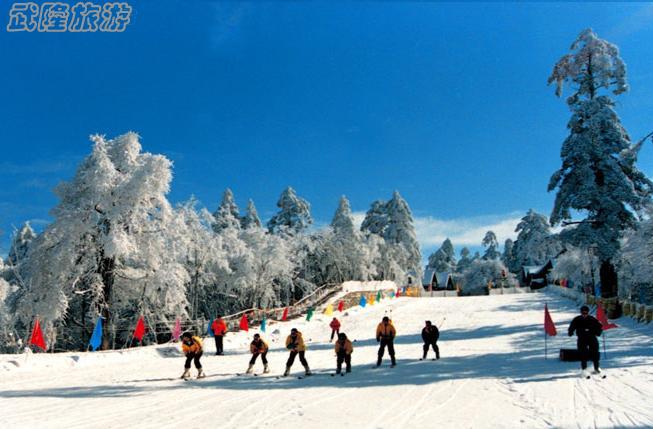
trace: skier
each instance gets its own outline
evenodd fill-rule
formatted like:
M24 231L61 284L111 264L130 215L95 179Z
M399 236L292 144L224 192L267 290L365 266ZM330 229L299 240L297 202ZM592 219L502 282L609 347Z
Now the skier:
M341 325L337 318L335 316L329 325L332 330L331 334L330 341L333 341L334 337L335 333L339 334L339 330Z
M299 355L300 362L304 366L306 375L308 376L312 375L308 364L305 358L305 352L306 348L303 339L302 334L296 328L292 328L291 333L286 340L286 348L291 351L286 364L286 369L283 375L287 377L290 373L290 370L294 362L296 356Z
M351 355L353 351L353 346L351 342L347 337L345 333L339 333L338 338L335 344L335 352L337 356L337 365L336 374L340 374L343 361L346 365L346 372L349 373L351 372Z
M429 348L432 347L436 355L436 359L440 359L439 346L438 348L437 342L439 338L439 331L436 326L432 325L431 321L426 321L425 326L422 331L421 334L424 343L423 348L423 356L420 360L426 359L428 352Z
M584 374L587 367L587 361L592 360L594 367L594 374L600 373L599 364L600 355L599 352L599 344L597 338L602 332L602 325L598 320L589 314L589 306L583 305L580 309L581 315L574 318L570 324L567 335L572 336L575 332L577 336L577 346L581 361L581 367Z
M182 379L186 379L190 377L190 373L191 361L193 361L198 372L197 378L203 378L205 375L201 366L200 359L203 353L202 348L202 342L200 338L191 334L190 332L185 332L182 336L182 350L186 357L185 365L184 366L185 370L181 377Z
M223 336L227 333L227 328L226 324L219 314L212 324L212 332L213 330L216 346L216 355L223 355Z
M268 344L262 339L258 333L254 335L253 340L250 344L250 351L252 354L246 374L252 374L254 365L258 356L261 355L261 359L264 365L264 369L263 373L269 373L268 361L267 360Z
M376 335L376 339L380 344L378 352L377 367L381 366L382 358L387 345L389 355L391 358L391 365L393 368L396 364L394 346L394 339L396 335L396 331L388 316L384 316L381 323L377 326Z

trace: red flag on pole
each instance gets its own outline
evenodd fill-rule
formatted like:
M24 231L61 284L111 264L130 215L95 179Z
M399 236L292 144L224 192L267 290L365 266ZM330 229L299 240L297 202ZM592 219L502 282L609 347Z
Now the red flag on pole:
M396 292L395 297L400 297L401 291L401 290L399 287Z
M242 318L241 318L239 326L241 330L248 331L248 319L246 314L243 314Z
M555 336L557 335L557 331L555 326L550 315L547 304L545 304L544 315L544 329L546 334L550 336Z
M43 335L38 318L35 321L32 333L30 339L29 344L34 345L38 347L44 351L46 351L46 344L44 340Z
M604 331L614 328L618 327L618 325L609 322L609 321L603 309L601 304L597 305L596 316L597 319L601 324Z
M338 305L337 310L340 312L342 312L344 308L344 302L341 300Z
M140 342L143 338L146 331L145 323L144 321L144 317L140 316L137 322L134 333L134 338L138 340Z
M281 320L284 321L286 321L288 316L288 307L286 307L283 312Z

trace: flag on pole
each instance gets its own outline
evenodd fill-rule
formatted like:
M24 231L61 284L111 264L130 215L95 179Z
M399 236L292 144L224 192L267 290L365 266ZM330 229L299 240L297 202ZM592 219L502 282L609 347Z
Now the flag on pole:
M260 328L261 332L266 332L267 324L267 320L265 316L264 316L261 322Z
M140 342L143 338L146 331L146 328L143 316L140 316L137 322L134 333L134 338L138 340Z
M344 309L344 301L341 300L338 305L338 308L337 308L339 312L342 312Z
M286 321L288 316L288 307L286 307L283 312L281 320L284 321Z
M396 294L395 291L391 291L390 294L390 298L395 298Z
M324 312L325 315L330 316L333 314L333 306L332 304L328 304Z
M401 295L401 291L399 288L396 290L395 297L400 297Z
M364 308L366 306L367 302L365 296L363 295L360 300L359 305Z
M601 304L599 304L598 306L597 304L596 317L597 319L601 324L604 331L614 328L618 327L618 325L609 322L609 321L603 309Z
M379 302L381 301L382 297L382 295L380 289L377 293L376 297L376 301Z
M89 342L89 346L92 351L97 351L101 345L103 332L102 326L102 322L103 318L99 316L96 323L94 330Z
M175 324L172 333L172 339L174 342L178 341L181 335L181 325L180 318L176 318Z
M208 322L206 334L207 337L214 337L214 334L212 328L213 320L208 320Z
M314 310L313 307L309 307L307 314L306 321L310 321L313 315Z
M555 336L557 335L557 331L554 322L553 322L548 309L548 305L546 304L545 303L544 314L544 327L545 333L549 336Z
M374 305L375 303L375 298L373 294L371 294L369 298L369 303L370 305Z
M44 351L46 351L46 344L44 340L43 335L38 318L35 321L29 342L29 345L33 345L38 347Z
M243 330L247 332L249 329L248 319L246 314L243 314L243 315L240 321L239 326L240 330Z

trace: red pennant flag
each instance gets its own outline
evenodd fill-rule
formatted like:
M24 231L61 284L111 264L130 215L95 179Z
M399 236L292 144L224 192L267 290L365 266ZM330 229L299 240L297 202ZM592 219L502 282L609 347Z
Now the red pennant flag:
M544 315L544 329L547 335L551 336L555 336L557 335L557 331L555 326L550 315L547 304L545 304Z
M286 321L288 316L288 307L286 307L283 312L281 320L284 321Z
M248 331L248 319L246 314L243 314L242 318L241 318L239 326L241 330Z
M603 309L601 304L598 304L596 312L596 316L597 320L601 323L603 330L607 330L618 327L618 325L609 322L609 321Z
M30 339L29 344L34 345L38 347L44 351L46 351L46 344L44 340L42 331L40 325L39 319L36 319L34 325L32 333Z
M143 338L146 331L145 323L144 321L144 317L140 316L137 322L134 333L134 338L138 340L138 341L142 341Z
M396 292L395 297L400 297L401 293L401 289L398 288Z
M337 308L338 311L341 312L344 310L344 302L342 301L340 301Z

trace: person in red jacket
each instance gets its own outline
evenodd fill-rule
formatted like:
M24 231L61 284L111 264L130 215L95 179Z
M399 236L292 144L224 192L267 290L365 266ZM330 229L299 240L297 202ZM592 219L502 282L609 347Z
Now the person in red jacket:
M227 331L227 327L225 322L219 314L212 324L212 330L214 335L216 347L216 355L223 355L223 337Z
M338 333L339 335L339 330L341 326L341 325L337 318L335 316L329 325L332 330L331 334L330 341L333 341L335 334Z

